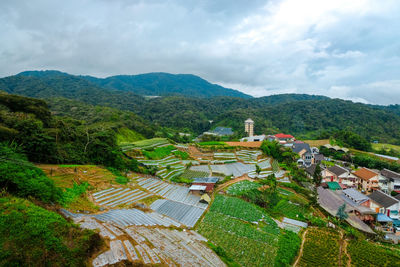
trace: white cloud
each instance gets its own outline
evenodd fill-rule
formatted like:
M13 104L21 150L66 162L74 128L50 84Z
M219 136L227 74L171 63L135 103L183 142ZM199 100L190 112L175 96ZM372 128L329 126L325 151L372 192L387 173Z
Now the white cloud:
M0 1L0 7L3 11L0 15L0 76L11 75L27 69L57 69L71 73L104 76L119 74L133 74L157 71L197 74L208 80L232 87L256 96L268 95L274 93L310 93L380 104L400 103L400 92L397 80L400 75L399 38L395 30L399 27L400 2L394 0L380 1L376 0L330 1L326 0L216 1L160 1L131 1L123 0L113 1L77 0L61 2L46 0L39 1L34 4L30 1L5 1Z

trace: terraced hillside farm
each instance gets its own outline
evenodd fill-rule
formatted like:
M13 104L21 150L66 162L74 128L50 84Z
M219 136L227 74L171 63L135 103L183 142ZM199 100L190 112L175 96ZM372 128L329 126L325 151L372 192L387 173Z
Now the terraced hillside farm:
M91 193L95 192L95 191L108 189L112 186L120 186L117 182L117 175L102 167L91 165L62 165L41 164L36 165L43 170L47 175L50 178L54 181L56 185L64 189L65 193L68 194L68 201L64 207L74 210L84 210L93 212L97 212L100 207L91 201Z
M169 145L169 141L167 139L163 138L155 138L151 139L147 139L135 142L127 143L122 143L120 146L123 151L127 151L135 149L147 149L152 148L161 147Z
M165 180L169 180L175 177L179 176L183 174L185 169L185 165L183 165L181 160L171 155L162 159L158 160L139 160L139 162L147 166L155 166L159 169L156 173L156 175Z
M237 159L241 161L248 164L256 164L257 162L258 157L261 156L262 152L257 150L253 151L254 150L242 150L237 152L236 151Z
M278 227L276 223L262 210L256 206L245 201L237 198L218 195L210 208L210 210L198 226L197 230L214 244L221 247L227 254L231 258L243 266L273 266L277 261L291 263L296 255L300 242L300 238L289 238L295 242L287 247L282 244L289 244L286 242L279 242L287 237Z
M109 246L109 250L101 253L93 260L92 265L98 267L114 264L124 261L129 261L136 264L171 266L226 266L214 252L205 245L206 239L194 231L183 231L173 230L160 226L151 225L152 227L132 225L127 227L121 227L86 216L73 217L73 220L83 228L88 229L98 229L101 236L108 239Z
M327 229L309 228L305 236L305 240L303 250L298 266L339 266L340 254L340 244L339 246L340 237L338 232L332 229Z
M200 196L191 194L188 187L170 184L154 178L139 178L135 181L142 187L152 193L164 198L166 198L157 200L151 204L150 208L159 213L170 217L188 227L193 227L209 205L200 202Z
M94 200L98 205L105 206L110 208L114 208L122 205L123 206L130 205L146 198L153 196L153 194L139 189L123 188L108 188L110 189L103 190L92 194Z

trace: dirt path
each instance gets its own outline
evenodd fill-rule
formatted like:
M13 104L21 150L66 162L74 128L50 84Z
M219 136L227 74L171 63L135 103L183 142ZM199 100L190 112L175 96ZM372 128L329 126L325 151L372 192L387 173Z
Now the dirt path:
M306 239L305 237L307 232L308 232L308 229L306 229L303 234L302 237L302 241L300 249L299 254L294 264L293 265L293 266L297 266L299 261L300 261L301 258L303 253L304 244Z
M348 243L346 239L344 239L344 251L347 256L348 260L347 263L347 267L351 267L351 257L347 250Z

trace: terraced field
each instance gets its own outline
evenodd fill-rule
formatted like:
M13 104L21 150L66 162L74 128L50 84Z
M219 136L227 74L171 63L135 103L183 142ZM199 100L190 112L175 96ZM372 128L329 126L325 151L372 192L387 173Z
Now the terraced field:
M162 179L169 180L172 178L180 175L184 173L185 167L181 160L177 158L172 155L169 156L159 160L139 160L139 162L147 166L157 166L159 170L157 171L156 175L162 178Z
M209 212L205 216L203 220L198 227L198 231L216 245L222 247L227 254L237 262L244 266L273 266L277 254L280 231L276 224L267 214L257 207L240 199L218 195L212 205Z
M244 174L255 170L255 165L245 164L239 162L237 163L226 164L220 165L212 165L206 166L208 165L193 166L189 169L191 170L198 171L207 171L209 167L211 168L212 172L217 174L221 174L225 176L233 175L234 177L238 177L243 175Z
M256 164L257 162L258 157L262 154L262 152L257 150L256 151L252 150L242 150L237 152L236 151L237 158L241 161L247 164Z
M121 205L129 205L151 196L154 194L143 191L139 189L121 188L108 188L110 189L103 190L92 194L95 201L98 205L105 206L110 208L114 208Z
M299 262L298 266L339 266L339 262L340 248L339 242L340 238L339 233L331 229L324 229L310 228L307 232L305 237L305 241L302 255Z
M94 218L100 221L114 224L120 227L125 227L133 225L140 226L142 225L147 226L166 226L164 227L174 226L178 227L181 226L180 223L173 220L169 218L155 212L144 212L140 210L136 209L114 209L100 214L90 215L82 214L78 214L63 210L61 211L67 216L76 219Z
M108 239L110 249L97 256L92 262L92 266L99 267L115 264L125 260L139 265L184 266L226 266L215 253L204 244L205 238L193 231L179 231L161 227L130 226L125 228L120 228L111 224L97 221L96 219L86 216L73 218L75 222L85 229L98 229L101 236Z
M120 146L123 151L128 151L134 149L146 149L160 147L169 145L169 143L167 139L163 138L155 138L151 139L148 139L130 143L122 143Z
M200 218L205 211L205 209L175 201L162 199L159 199L152 203L150 207L158 213L162 214L171 218L179 222L188 227L193 227Z
M160 196L164 198L185 204L195 206L203 209L207 208L208 204L200 203L200 196L194 195L189 192L189 187L171 184L154 178L137 178L136 180L139 185L149 191L156 195Z

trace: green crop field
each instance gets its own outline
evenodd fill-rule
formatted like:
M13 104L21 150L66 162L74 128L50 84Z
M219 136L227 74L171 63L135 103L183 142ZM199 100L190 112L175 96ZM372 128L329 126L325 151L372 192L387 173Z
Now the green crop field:
M171 154L174 149L175 151L175 147L171 145L167 146L155 148L153 151L149 151L143 150L142 152L145 157L149 159L157 160L158 159L162 159Z
M382 149L386 150L387 151L392 149L400 153L400 146L396 145L381 143L376 143L378 144L372 143L372 147L374 150L378 150L378 151Z
M300 245L300 238L294 233L290 232L286 233L282 233L276 224L265 211L256 206L238 198L218 195L212 205L209 211L199 225L197 230L214 244L223 248L230 258L244 266L282 266L282 263L292 263L296 255Z
M209 172L198 171L188 170L188 169L184 171L184 172L181 176L181 178L193 180L194 178L198 178L209 177Z
M364 240L352 240L349 244L347 248L351 258L352 265L357 266L400 266L400 251L397 249L392 250L375 244Z
M299 266L338 266L339 264L340 247L339 246L339 233L331 229L324 229L310 228L305 237L305 241L303 249L303 253L298 265Z
M229 187L228 186L227 193L234 196L239 196L246 192L247 191L259 188L261 185L257 183L245 180L246 181L241 181L234 184Z

